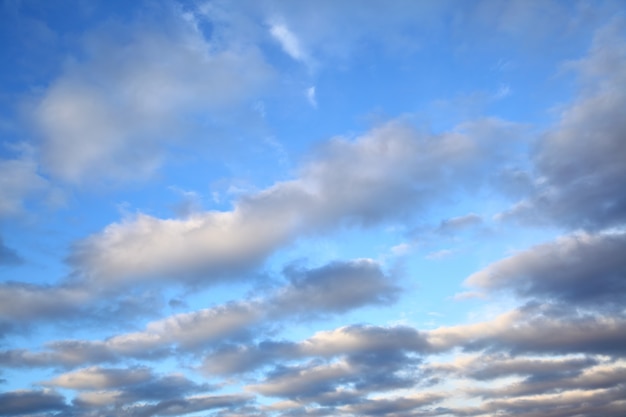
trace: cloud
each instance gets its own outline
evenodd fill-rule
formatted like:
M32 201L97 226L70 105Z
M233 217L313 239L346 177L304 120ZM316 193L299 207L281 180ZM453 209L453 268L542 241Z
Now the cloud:
M473 389L468 390L471 394L480 396L484 398L507 398L560 392L574 390L591 391L600 389L615 388L623 384L624 379L626 376L626 367L615 364L601 364L603 365L590 366L580 371L573 375L559 375L555 376L551 375L551 378L541 378L542 373L535 371L537 374L526 371L532 375L520 382L518 382L497 388Z
M146 382L153 377L149 368L145 367L123 368L112 368L88 367L69 373L62 374L46 383L46 385L77 390L96 390L122 387Z
M397 415L398 413L415 412L416 409L439 402L444 399L444 395L439 393L421 393L403 397L389 398L385 398L370 400L365 400L361 402L340 407L342 411L355 415L380 416Z
M130 417L167 416L177 416L209 410L226 409L233 409L251 402L251 396L236 394L230 395L197 395L184 398L160 401L155 404L139 404L132 407L128 410Z
M485 164L505 160L505 149L513 143L519 131L517 127L497 120L485 120L460 126L456 131L439 135L425 134L399 119L378 127L354 140L336 138L324 144L316 156L302 166L296 179L277 183L263 190L242 196L231 211L195 213L186 219L161 219L143 214L110 225L102 231L76 244L70 261L85 279L110 287L154 279L212 283L241 273L258 265L275 250L303 234L315 234L346 224L367 226L404 218L433 204L443 193L454 194L480 185L493 171L484 168ZM508 136L511 140L501 140L502 135Z
M626 251L626 234L608 232L597 234L580 233L562 237L553 242L535 246L504 259L500 260L473 274L465 280L467 285L490 291L509 290L522 297L533 299L557 301L582 307L592 306L597 309L612 307L621 309L626 292L626 261L623 255Z
M562 393L542 394L524 397L518 397L488 401L476 408L458 409L453 410L461 415L473 415L477 416L492 415L500 413L512 413L532 417L565 417L574 415L591 416L600 415L610 417L619 417L624 412L623 400L626 390L622 385L613 388L592 390L574 390Z
M158 11L157 24L147 18L133 26L110 25L85 37L80 56L65 67L61 75L52 82L32 109L32 121L40 137L41 162L46 171L56 178L71 183L81 183L87 181L140 179L151 175L161 164L168 145L181 142L178 138L185 136L185 126L191 126L198 115L217 116L221 110L229 109L260 91L270 79L272 71L255 47L231 49L228 45L219 45L206 40L189 19L183 19L181 11L171 7Z
M50 198L52 190L48 180L39 174L37 164L33 158L27 155L17 159L0 159L0 218L5 217L18 215L23 212L25 203L35 196L39 197L48 195Z
M0 351L0 363L8 367L29 367L72 366L108 362L117 362L127 358L152 359L169 355L176 349L182 353L217 344L250 339L252 330L270 322L311 319L337 314L368 305L387 304L395 300L398 290L391 277L385 275L378 264L368 258L351 261L338 261L313 269L291 269L286 272L290 283L277 289L264 298L258 297L227 303L213 307L174 315L148 323L142 331L118 334L107 339L94 341L64 340L49 343L46 350L38 352L17 349ZM49 308L56 309L63 304L63 299L57 300ZM33 312L26 308L25 314L43 314L42 311ZM47 299L51 292L41 292L40 296ZM21 305L25 298L17 299L17 304Z
M311 86L313 87L309 87L306 91L306 96L308 101L313 108L317 108L316 90L315 86Z
M198 384L179 374L157 375L147 368L143 367L137 367L128 369L91 367L82 369L69 373L60 375L56 378L43 384L47 385L80 391L73 403L79 408L100 407L106 406L125 407L138 402L155 401L182 400L186 395L204 392L214 388L207 384Z
M42 413L63 410L67 407L63 396L51 390L20 390L0 393L0 415L12 416L33 413Z
M57 318L70 312L75 312L78 307L84 304L93 297L86 289L77 287L67 286L45 286L14 282L9 282L0 284L0 318L20 321L27 320L37 317L55 317Z
M3 238L0 235L0 266L8 266L22 264L23 260L15 250L5 245Z
M296 314L303 315L321 313L341 313L365 305L389 305L396 300L399 290L392 282L389 277L385 276L376 262L369 259L360 259L347 262L335 262L313 270L300 270L296 268L289 268L285 271L290 280L290 284L273 297L268 307L273 310L273 314L281 316Z
M486 381L515 376L527 377L533 381L557 381L564 378L571 378L581 374L585 369L599 364L601 360L591 357L560 357L552 358L522 357L510 356L502 354L481 354L468 356L457 356L452 362L444 363L433 363L427 367L440 375L451 374L480 381Z
M561 116L557 125L547 131L540 140L533 156L533 160L537 174L534 193L507 212L504 217L512 217L535 223L547 221L569 227L595 230L622 224L626 221L626 195L620 186L626 176L626 166L622 163L626 158L626 146L623 139L626 134L626 122L622 116L622 110L626 105L626 38L623 19L617 18L612 23L597 33L592 47L587 57L571 64L569 67L577 70L580 78L581 90L579 96L561 111Z
M297 61L303 62L305 64L309 62L310 58L294 33L290 31L286 25L282 24L273 24L270 28L271 35L278 41L285 52L292 58Z
M429 352L430 348L425 335L412 328L399 326L391 327L352 325L329 331L322 331L305 340L298 343L283 341L264 341L255 345L251 344L236 346L223 346L205 357L202 369L210 374L225 374L249 372L264 366L275 364L281 360L292 360L310 358L322 358L329 359L343 356L368 357L372 360L376 358L394 357L408 353L422 353Z
M557 307L550 305L532 305L504 313L489 321L471 324L437 328L428 332L428 341L433 351L445 351L459 346L467 351L482 351L521 354L602 354L620 357L626 354L624 330L626 330L626 319L619 315L609 316L581 312L565 307Z
M473 226L480 225L483 221L482 217L475 213L469 213L469 214L461 216L450 218L442 221L438 229L441 233L450 233Z

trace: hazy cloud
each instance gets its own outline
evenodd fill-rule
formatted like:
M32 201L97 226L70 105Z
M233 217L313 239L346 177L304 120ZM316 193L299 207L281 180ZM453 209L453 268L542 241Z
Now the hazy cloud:
M32 110L32 119L41 138L41 161L46 170L56 178L73 183L95 180L123 180L144 178L152 174L162 163L161 159L168 144L181 141L175 138L185 136L183 127L193 121L194 114L220 111L257 93L269 81L272 71L256 48L230 48L207 41L189 19L185 19L176 7L162 7L157 24L146 17L142 23L127 27L118 24L90 34L83 40L80 58L67 65L59 78L52 82Z

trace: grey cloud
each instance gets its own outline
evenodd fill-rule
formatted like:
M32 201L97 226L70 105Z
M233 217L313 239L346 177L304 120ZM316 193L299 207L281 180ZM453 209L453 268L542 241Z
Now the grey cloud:
M491 291L504 289L512 291L520 296L575 304L581 307L592 307L599 309L611 307L621 308L626 292L626 233L612 233L592 234L580 233L562 237L550 243L538 245L492 264L480 271L473 274L466 280L466 284Z
M135 381L114 381L119 384L116 390L87 390L81 389L74 401L74 405L79 408L110 407L128 407L138 402L159 401L154 407L158 408L160 404L171 402L185 402L185 396L192 394L202 393L214 389L209 384L198 384L181 375L172 374L161 376L150 374L147 379ZM56 383L52 385L63 385L61 380L61 384ZM73 389L80 389L78 386Z
M385 358L393 359L399 357L404 361L411 362L402 355L409 353L424 353L430 350L427 340L425 335L410 327L385 327L353 325L332 330L319 332L307 339L298 343L285 341L265 341L255 345L235 346L224 346L206 356L202 369L209 373L224 374L248 372L264 366L270 365L282 360L293 360L314 357L332 358L342 356L347 356L357 360L365 358L372 363L379 363Z
M393 416L399 413L403 413L421 411L416 409L439 402L444 399L444 395L440 393L421 393L410 396L388 399L366 400L362 402L341 407L342 411L355 415L382 416Z
M12 367L41 366L72 366L120 361L124 358L155 359L170 354L175 350L181 353L193 351L209 346L251 340L253 329L273 320L308 319L340 313L363 306L392 301L398 290L391 278L386 276L376 262L366 259L350 261L337 261L321 267L309 270L304 269L288 271L290 283L265 297L228 303L210 308L177 314L148 323L142 331L118 334L103 340L88 341L74 340L64 340L48 343L45 350L38 352L16 349L0 352L0 363ZM219 367L225 368L229 362L225 360ZM234 367L242 367L247 362L243 361ZM223 351L224 358L233 354ZM58 303L58 299L52 302L55 307ZM248 358L253 364L257 359ZM42 292L42 297L49 292Z
M5 245L3 238L0 235L0 267L5 266L9 266L21 264L23 260L15 250Z
M210 410L239 407L251 401L251 397L244 395L204 395L178 399L161 401L156 404L142 405L131 408L128 412L130 417L167 416L177 416Z
M450 218L442 221L437 231L444 233L448 233L474 226L481 224L483 221L482 217L474 213L469 213L469 214L462 216Z
M79 390L96 390L100 389L121 387L146 382L152 378L152 374L150 369L146 367L114 368L88 367L69 373L63 374L45 383L46 385Z
M623 116L623 109L626 105L626 37L624 29L624 20L619 17L597 34L589 56L571 65L578 70L581 80L581 92L578 98L562 111L559 123L547 132L539 142L533 158L537 175L535 192L528 198L520 202L504 215L532 222L552 222L574 228L597 229L623 224L626 219L626 197L622 185L626 176L626 146L623 139L626 135L626 120Z
M248 372L266 365L279 361L286 361L300 356L298 347L296 343L285 341L264 341L255 345L225 345L215 350L205 357L201 369L208 374L225 375Z
M483 416L504 413L514 415L522 415L526 417L568 417L574 415L584 417L593 417L597 416L616 417L622 416L625 410L623 399L626 394L626 388L623 384L614 388L584 391L572 391L555 394L547 394L525 397L517 397L506 399L500 399L487 402L476 409L465 412L458 410L460 415L478 415Z
M468 360L460 358L449 364L439 364L431 365L431 369L436 373L451 373L481 381L490 380L511 376L526 376L534 381L549 380L558 380L573 377L580 374L586 368L599 364L599 360L593 357L557 358L539 358L513 357L500 354L492 355L481 354Z
M378 304L390 304L396 300L399 290L393 283L391 279L382 272L378 263L369 259L362 259L347 262L341 261L334 262L319 268L310 270L302 270L294 268L289 268L284 272L290 278L290 284L278 292L267 305L273 310L271 314L282 316L289 314L307 315L311 314L343 312L365 305Z
M606 316L580 312L567 307L567 311L554 311L553 306L540 305L511 311L503 314L490 321L473 324L439 328L428 332L428 340L433 350L446 350L456 347L461 347L468 351L485 350L489 352L509 352L513 354L603 354L618 357L626 355L626 319L620 315Z
M263 381L250 385L248 389L266 396L277 396L304 403L316 403L328 406L346 405L358 402L369 393L411 387L421 382L419 368L422 361L414 354L426 349L424 339L412 329L399 327L391 328L383 328L372 326L354 326L327 332L317 333L311 338L297 344L267 345L287 352L286 360L313 358L307 363L301 363L291 366L278 365L268 373ZM253 355L258 354L256 358L274 360L273 355L252 349L242 352ZM264 353L265 357L260 357L259 353ZM210 355L207 361L212 361Z
M0 393L0 415L10 416L15 415L20 415L32 413L42 413L62 410L67 407L64 397L57 393L51 390L22 390Z
M626 373L626 368L620 366L616 364L610 363L596 366L591 366L581 372L577 375L561 375L557 378L548 378L550 379L537 378L535 374L519 382L507 385L502 387L490 389L469 389L468 392L472 395L478 395L484 398L507 398L561 392L574 391L578 390L585 391L591 391L601 389L610 389L618 387L625 381Z
M496 120L484 120L460 126L455 131L440 135L422 133L403 121L397 120L385 124L351 141L344 138L335 138L324 145L315 157L302 166L299 177L242 197L231 211L197 213L186 219L160 219L143 214L109 226L102 231L78 243L70 259L79 274L91 282L108 287L120 286L144 280L171 279L210 283L233 276L259 264L274 251L302 234L318 233L343 224L370 225L407 216L430 205L440 197L444 188L453 194L478 185L492 172L484 168L485 163L506 159L505 149L510 146L519 132L518 127ZM511 140L500 140L503 135Z
M265 396L286 398L301 403L315 403L327 406L345 405L357 402L366 395L372 392L387 391L395 389L412 387L418 382L415 375L417 362L404 354L397 352L393 354L381 355L357 355L349 356L344 359L327 363L317 363L313 361L308 363L291 366L279 366L267 374L264 380L256 384L249 385L247 389L261 394Z
M31 119L41 138L41 163L51 175L65 181L76 183L92 180L122 180L150 176L159 166L166 147L185 134L184 127L192 119L188 116L202 112L217 116L221 110L227 109L260 91L271 78L272 71L256 48L208 42L190 19L184 19L182 9L162 5L151 9L152 16L145 12L142 22L131 27L111 24L85 37L81 54L65 67L60 77L49 86L31 111Z
M36 317L58 317L69 312L73 312L81 305L92 298L86 289L73 286L46 286L31 284L12 282L0 284L0 317L19 321L26 320Z
M158 294L153 291L131 290L123 293L111 292L98 292L83 283L63 283L55 285L33 284L9 281L4 283L0 283L0 323L7 323L6 333L27 330L34 324L69 323L76 324L80 322L101 327L116 327L120 324L109 321L112 315L124 317L127 323L139 317L153 317L162 303Z

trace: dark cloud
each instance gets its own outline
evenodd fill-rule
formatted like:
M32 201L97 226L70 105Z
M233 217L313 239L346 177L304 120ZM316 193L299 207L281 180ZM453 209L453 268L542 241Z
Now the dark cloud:
M582 233L563 237L549 243L536 246L499 261L472 275L466 280L467 284L490 291L497 290L509 290L522 297L575 304L579 307L610 308L621 308L626 295L626 234L620 233L586 234Z
M626 105L626 32L623 18L616 17L612 23L597 33L588 57L571 64L580 74L581 90L579 97L562 110L560 122L542 137L532 158L537 172L536 189L531 197L522 201L506 215L524 219L531 222L551 222L569 227L595 230L623 224L626 220L626 197L622 185L626 176L626 143L623 139L626 135L626 120L623 116L623 109Z
M0 415L6 416L21 415L32 413L45 413L63 410L67 408L64 397L54 391L48 390L22 390L0 393Z

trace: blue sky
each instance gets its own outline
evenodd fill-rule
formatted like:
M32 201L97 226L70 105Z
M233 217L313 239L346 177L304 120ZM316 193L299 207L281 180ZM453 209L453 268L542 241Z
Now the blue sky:
M0 416L258 416L623 416L626 412L626 259L626 9L622 1L323 1L5 1L0 6Z

